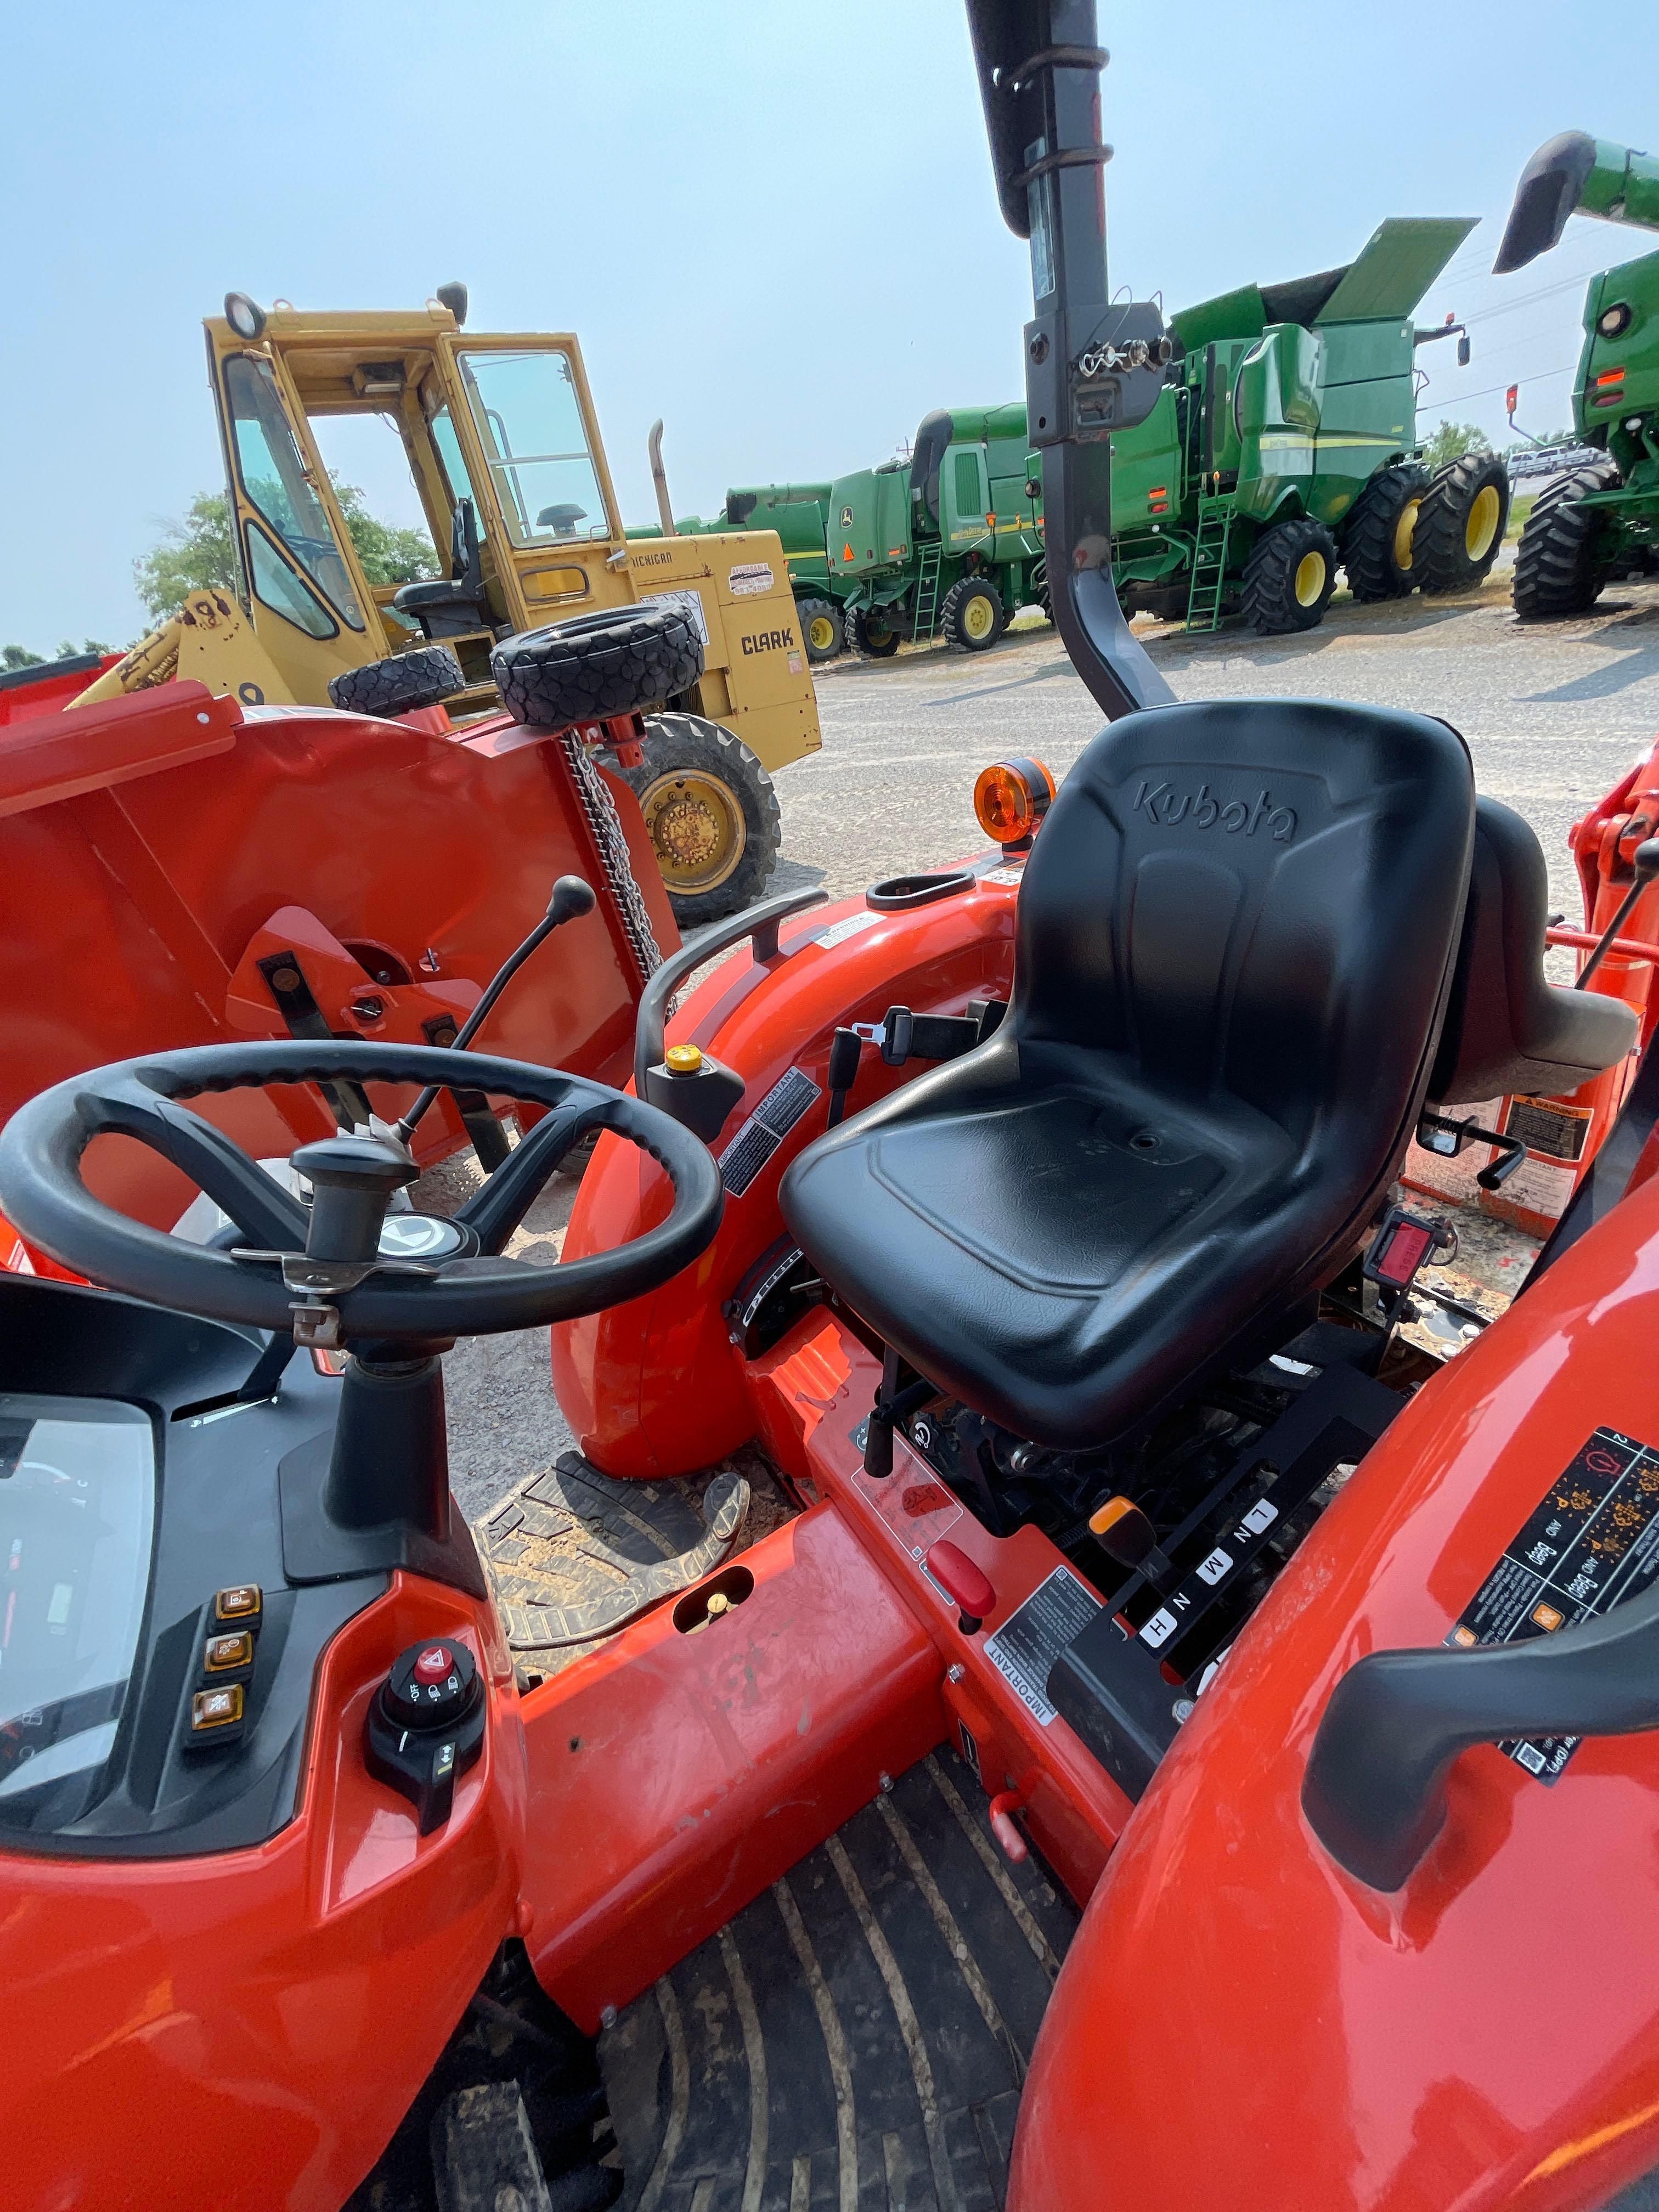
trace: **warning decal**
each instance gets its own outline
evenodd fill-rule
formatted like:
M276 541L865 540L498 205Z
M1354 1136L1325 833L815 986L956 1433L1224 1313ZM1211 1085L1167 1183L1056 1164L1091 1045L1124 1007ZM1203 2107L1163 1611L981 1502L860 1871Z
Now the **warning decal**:
M1445 1640L1463 1648L1516 1642L1546 1634L1600 1613L1649 1588L1659 1576L1659 1449L1605 1427L1597 1428L1508 1547ZM1499 1748L1528 1771L1549 1784L1563 1771L1579 1740L1574 1736L1504 1742Z
M1069 1569L1058 1566L985 1644L985 1652L1042 1726L1047 1727L1056 1716L1047 1693L1048 1677L1054 1662L1101 1608L1100 1601Z

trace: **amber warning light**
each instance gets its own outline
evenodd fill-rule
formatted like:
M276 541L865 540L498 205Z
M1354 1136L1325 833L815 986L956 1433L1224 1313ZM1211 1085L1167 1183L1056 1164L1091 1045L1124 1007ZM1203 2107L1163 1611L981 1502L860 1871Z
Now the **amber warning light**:
M1025 849L1055 797L1055 785L1051 773L1043 763L1024 758L994 762L981 771L975 786L974 804L977 821L987 836L1006 849Z

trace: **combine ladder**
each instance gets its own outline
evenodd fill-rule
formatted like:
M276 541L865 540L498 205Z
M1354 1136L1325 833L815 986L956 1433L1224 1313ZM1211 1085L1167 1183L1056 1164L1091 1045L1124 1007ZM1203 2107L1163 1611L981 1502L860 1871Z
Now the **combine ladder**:
M1213 632L1218 626L1225 578L1227 550L1235 504L1231 495L1200 495L1199 525L1194 547L1186 630Z
M924 545L921 552L916 586L915 615L913 635L915 641L931 641L937 627L942 548L939 542Z

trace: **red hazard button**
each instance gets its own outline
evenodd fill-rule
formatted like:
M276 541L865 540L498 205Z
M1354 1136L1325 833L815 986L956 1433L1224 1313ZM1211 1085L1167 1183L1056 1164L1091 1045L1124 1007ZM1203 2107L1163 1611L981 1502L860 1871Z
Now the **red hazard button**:
M454 1668L453 1656L448 1648L441 1644L435 1644L423 1650L417 1657L411 1670L413 1680L424 1686L430 1686L445 1681Z

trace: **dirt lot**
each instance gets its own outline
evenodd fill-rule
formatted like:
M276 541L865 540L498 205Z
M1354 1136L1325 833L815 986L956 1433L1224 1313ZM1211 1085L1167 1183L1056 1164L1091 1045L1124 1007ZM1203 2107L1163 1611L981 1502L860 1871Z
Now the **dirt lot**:
M1650 741L1659 717L1659 583L1615 587L1590 617L1533 629L1515 623L1505 567L1476 599L1359 606L1339 598L1319 630L1293 640L1265 641L1233 629L1200 638L1143 619L1136 628L1178 697L1294 696L1346 698L1443 715L1468 740L1480 789L1516 807L1536 828L1552 866L1553 904L1577 921L1580 910L1565 842L1570 823ZM840 897L884 875L940 862L977 846L970 797L977 769L1000 752L1036 753L1060 775L1100 726L1101 718L1048 625L1037 622L972 659L935 647L877 665L842 659L818 672L823 750L779 775L785 847L775 887L821 884ZM548 1384L544 1339L539 1334L464 1344L446 1361L456 1490L471 1518L479 1519L522 1477L547 1468L571 1442ZM555 1249L574 1189L563 1181L547 1194L528 1229L538 1257ZM1479 1273L1512 1276L1494 1254Z

